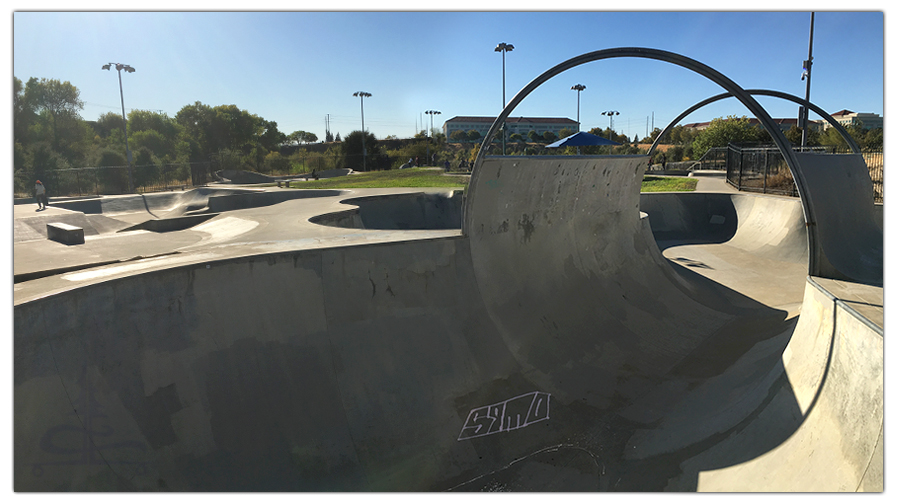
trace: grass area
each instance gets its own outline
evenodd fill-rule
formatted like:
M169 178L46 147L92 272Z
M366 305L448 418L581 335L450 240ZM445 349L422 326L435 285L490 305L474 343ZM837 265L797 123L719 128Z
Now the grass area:
M402 187L425 188L435 187L440 188L466 188L469 178L462 175L444 175L442 169L436 168L413 168L411 169L393 170L358 173L346 176L314 181L293 183L291 187L303 189L341 189L364 188L393 188ZM642 182L641 192L688 191L696 190L697 179L685 177L671 177L645 176Z
M646 176L642 179L641 192L656 192L679 191L695 191L698 180L694 178L682 177L668 177Z
M468 177L461 175L443 175L443 169L435 168L413 168L409 169L378 171L355 173L351 175L315 181L293 183L291 187L306 189L334 189L411 187L424 188L428 187L447 188L465 188L468 184Z

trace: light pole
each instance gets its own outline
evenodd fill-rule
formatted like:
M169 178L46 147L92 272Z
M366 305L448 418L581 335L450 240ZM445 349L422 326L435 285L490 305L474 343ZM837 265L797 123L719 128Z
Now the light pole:
M436 113L438 116L442 112L434 110L428 110L424 113L430 115L430 127L428 132L433 135L432 128L433 130L433 117ZM429 161L430 156L429 155L429 142L426 142L426 162Z
M502 95L503 101L501 110L505 108L506 104L505 91L505 53L514 49L514 45L501 42L494 49L495 52L501 52L502 56ZM506 141L505 124L505 120L501 127L502 153L505 156L505 145Z
M365 135L364 118L363 97L372 97L372 94L367 92L361 91L357 91L352 95L360 97L361 107L362 138L363 158L363 171L367 171L366 166L366 156Z
M612 111L605 111L600 114L604 115L608 115L610 120L609 133L609 140L612 141L612 136L613 116L615 115L619 115L619 112L614 110L610 110ZM610 154L612 154L612 145L610 145Z
M813 42L814 12L812 12L810 19L809 44L808 51L808 59L802 62L804 71L800 80L806 79L805 100L809 103L810 95L811 73L813 58L812 54ZM801 143L801 151L806 147L807 141L808 125L807 125L809 109L804 103L801 109L802 132Z
M132 156L128 144L126 115L124 105L124 99L122 86L121 71L124 69L127 73L132 73L136 70L129 65L118 63L109 63L102 66L102 70L111 70L112 66L117 70L120 90L120 97L122 109L123 125L123 129L125 137L126 156L127 160L128 186L128 192L131 193L134 191L132 171Z
M577 97L578 95L577 104L577 115L578 131L580 131L580 95L581 91L585 90L587 87L581 84L577 84L573 86L572 85L571 89L577 91Z

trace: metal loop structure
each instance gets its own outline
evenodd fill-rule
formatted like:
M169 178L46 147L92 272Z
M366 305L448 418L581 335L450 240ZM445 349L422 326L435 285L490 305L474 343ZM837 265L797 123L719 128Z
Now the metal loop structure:
M760 122L763 128L767 131L782 154L793 176L800 197L807 229L808 244L811 249L817 247L816 223L810 206L808 184L800 168L799 162L790 143L767 111L753 98L749 92L721 73L710 67L695 60L679 54L658 49L635 47L624 47L594 51L580 55L556 65L534 79L524 87L512 98L492 124L483 141L477 155L471 176L470 185L478 186L480 167L488 147L503 124L513 111L530 93L555 76L583 64L600 60L627 57L657 60L680 66L707 78L726 90L727 95L737 98ZM473 202L470 198L466 203L464 216L463 233L468 234L471 222L471 213L469 209ZM818 271L816 252L809 251L809 272L815 275Z

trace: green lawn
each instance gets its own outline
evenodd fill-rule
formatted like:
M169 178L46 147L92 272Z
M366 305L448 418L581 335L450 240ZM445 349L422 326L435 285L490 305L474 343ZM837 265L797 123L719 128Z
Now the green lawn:
M641 192L656 192L679 191L695 191L698 179L677 176L669 177L645 176L642 181Z
M461 175L444 175L442 169L434 168L414 168L410 169L366 172L340 177L304 182L297 182L292 184L292 188L307 189L334 189L411 187L428 188L432 187L443 188L465 188L468 183L468 177ZM641 192L686 191L692 191L696 188L697 180L692 178L682 177L667 177L645 176L642 182Z
M414 187L463 188L468 185L468 177L461 175L444 175L442 169L432 168L413 168L409 169L363 172L345 176L319 180L293 183L291 187L306 189L337 189Z

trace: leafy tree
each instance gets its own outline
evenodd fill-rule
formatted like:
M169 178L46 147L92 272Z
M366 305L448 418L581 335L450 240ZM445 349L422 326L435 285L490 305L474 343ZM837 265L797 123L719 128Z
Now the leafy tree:
M98 173L98 180L100 184L100 189L102 193L111 194L118 194L126 192L128 184L127 160L124 154L116 150L110 149L105 149L100 152L97 164L98 167L121 167L101 169Z
M45 137L55 148L59 146L60 127L75 120L80 120L78 113L83 107L83 103L80 99L80 91L68 81L64 82L54 79L39 79L31 77L25 86L23 97L27 103L23 103L23 108L27 107L46 119L48 124L49 137Z
M794 146L800 146L802 141L802 129L794 124L791 128L784 133L789 142Z
M730 143L757 142L768 136L766 132L751 124L746 116L739 118L732 116L713 119L707 128L699 132L693 142L693 148L694 158L701 158L711 147L725 147Z
M174 161L176 155L174 139L166 137L157 130L144 130L130 133L129 143L132 150L136 151L141 148L145 149L157 158L164 159L167 161ZM134 164L138 164L136 159Z
M120 132L120 142L121 140L121 133L123 129L123 120L121 114L114 112L108 112L103 114L94 122L92 122L92 126L97 136L98 136L102 139L110 138L115 132Z
M282 155L276 151L272 151L267 154L264 159L262 171L265 172L289 172L291 169L291 163L289 158Z
M374 170L383 165L378 164L376 159L383 154L380 146L374 135L368 132L356 131L352 131L341 144L341 153L343 157L343 163L345 167L360 171L364 170L363 165L363 140L365 140L365 147L366 163L365 170Z
M870 150L883 150L884 146L883 128L878 128L874 129L871 129L867 131L863 144L859 147Z
M34 105L25 96L25 87L22 81L14 76L14 97L13 110L14 142L21 144L28 144L30 141L29 134L29 130L35 117Z
M196 144L198 156L205 158L217 151L210 143L213 134L212 125L215 115L213 108L198 101L193 104L185 106L176 114L176 120L182 127L184 136L190 137Z
M560 130L559 134L559 138L564 138L574 134L575 133L571 130L567 128L564 128Z
M318 137L313 133L308 132L304 131L295 131L287 136L287 140L298 145L305 143L310 143L318 141Z
M465 142L468 140L468 136L467 132L460 130L456 130L450 134L450 139L455 142Z
M473 129L474 130L469 130L467 133L467 137L470 142L477 142L481 139L481 135L478 131Z
M524 142L525 138L520 134L518 133L514 133L509 136L509 140L513 142Z
M558 137L556 135L549 131L545 131L542 136L543 140L548 143L555 141Z
M529 142L536 143L536 142L540 142L540 137L535 130L530 130L527 135Z
M146 147L142 146L138 146L133 149L134 152L133 157L133 177L135 188L150 186L159 178L159 168L156 157L152 151ZM151 132L149 133L160 134L155 131L141 132L144 133Z

